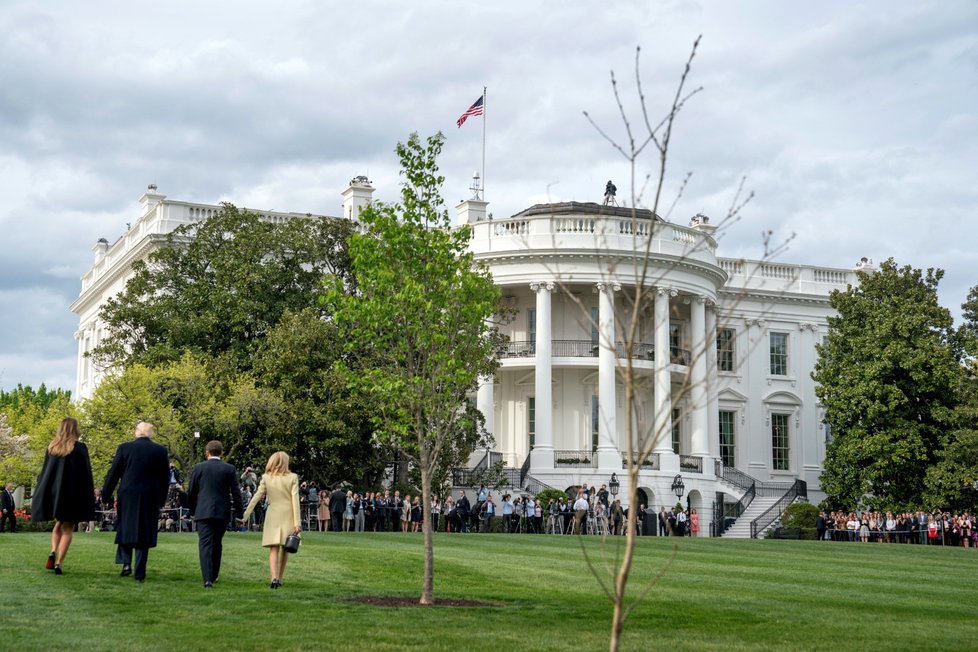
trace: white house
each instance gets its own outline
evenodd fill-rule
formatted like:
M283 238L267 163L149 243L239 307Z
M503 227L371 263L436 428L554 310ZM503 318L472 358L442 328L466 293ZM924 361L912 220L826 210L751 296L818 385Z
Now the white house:
M457 205L458 221L472 226L471 250L491 271L512 317L500 325L510 343L500 351L499 373L481 383L476 400L496 444L472 458L481 467L500 458L509 467L513 486L608 485L613 473L622 480L629 418L637 439L654 437L653 453L640 461L639 502L652 508L677 502L676 485L682 484L683 500L700 512L705 533L712 517L722 518L723 504L757 495L751 509L757 513L803 481L813 503L821 499L819 480L828 435L811 377L816 358L815 346L827 334L828 293L857 282L852 270L718 257L713 224L697 215L688 226L661 221L648 211L573 202L533 206L507 219L492 219L483 200L471 199ZM104 335L96 314L106 299L123 289L132 262L157 247L176 226L196 221L220 210L220 206L171 201L151 186L141 198L141 213L128 231L113 244L98 240L93 267L82 277L82 290L70 309L80 317L77 397L89 397L102 374L86 355ZM343 194L342 218L355 219L374 191L366 177L356 177ZM622 372L628 358L635 373L635 412L627 416ZM629 348L622 330L636 314L637 328ZM297 213L261 212L268 220L286 220ZM636 286L643 289L636 307Z

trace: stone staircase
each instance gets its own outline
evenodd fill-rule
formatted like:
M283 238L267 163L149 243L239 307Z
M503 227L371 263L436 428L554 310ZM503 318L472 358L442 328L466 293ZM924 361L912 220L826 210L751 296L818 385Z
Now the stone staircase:
M763 513L773 505L779 501L780 497L755 497L741 516L721 535L726 538L751 538L751 522ZM758 536L763 537L764 532L759 532Z

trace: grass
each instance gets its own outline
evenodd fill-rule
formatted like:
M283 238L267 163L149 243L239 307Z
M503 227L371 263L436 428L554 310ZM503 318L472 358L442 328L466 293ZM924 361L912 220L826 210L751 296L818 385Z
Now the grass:
M143 585L118 576L111 533L77 534L61 577L42 569L48 550L48 535L39 533L0 534L0 590L4 598L2 647L11 650L320 650L606 650L611 606L585 565L578 538L520 535L437 535L435 595L499 603L499 608L382 608L344 601L348 598L369 595L418 596L422 564L420 535L306 533L300 553L291 558L282 590L268 589L267 557L258 534L227 534L221 580L212 591L201 588L195 535L167 533L150 555L148 578ZM626 625L623 650L904 649L964 650L978 648L978 551L915 546L783 541L680 539L675 561ZM669 559L675 539L640 538L632 585L636 591ZM613 545L602 558L597 538L584 541L595 561L614 560Z

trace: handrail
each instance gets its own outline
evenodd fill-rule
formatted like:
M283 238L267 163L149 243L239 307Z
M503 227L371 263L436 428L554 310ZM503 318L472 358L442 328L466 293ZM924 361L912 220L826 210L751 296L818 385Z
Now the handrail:
M528 454L520 469L519 486L523 485L524 478L527 476L530 466L531 456Z
M756 479L741 471L733 467L723 465L722 461L717 460L717 468L716 475L721 477L725 481L741 489L745 490L759 483Z
M480 461L473 466L472 469L475 472L482 470L489 468L488 467L489 452L487 451L485 455L480 459Z
M795 480L790 489L775 503L751 522L751 538L755 538L776 520L781 517L786 507L794 502L797 497L802 496L807 498L807 482L800 480Z
M728 510L725 508L726 515L736 518L740 517L746 510L756 496L756 486L752 483L738 503Z
M523 490L535 496L545 490L550 489L559 491L560 490L539 480L531 476L526 476L526 485L522 487Z

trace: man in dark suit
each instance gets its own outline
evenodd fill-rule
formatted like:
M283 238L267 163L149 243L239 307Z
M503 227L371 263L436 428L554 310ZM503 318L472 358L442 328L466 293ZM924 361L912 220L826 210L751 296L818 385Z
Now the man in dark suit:
M336 485L329 497L329 509L331 516L331 524L333 532L338 532L342 531L342 520L346 505L346 495L342 490L341 485Z
M3 491L0 491L0 532L4 531L6 524L9 523L9 528L11 533L16 532L15 502L13 497L14 483L7 483Z
M189 478L188 495L190 515L195 519L199 540L199 559L205 588L211 588L219 576L223 549L222 542L232 515L239 516L243 513L242 501L235 467L221 460L223 444L215 440L207 443L205 448L207 460L194 466Z
M460 531L464 532L468 531L468 520L471 509L471 505L464 491L460 489L459 493L459 497L455 504L456 511L457 515L461 522L461 526Z
M101 490L101 495L106 504L111 504L113 493L118 485L116 532L115 542L117 546L116 563L122 565L121 577L132 575L137 582L145 581L148 551L157 545L159 513L166 500L169 486L169 462L166 448L150 440L155 435L155 426L146 422L140 422L136 427L134 440L122 444L118 447Z

